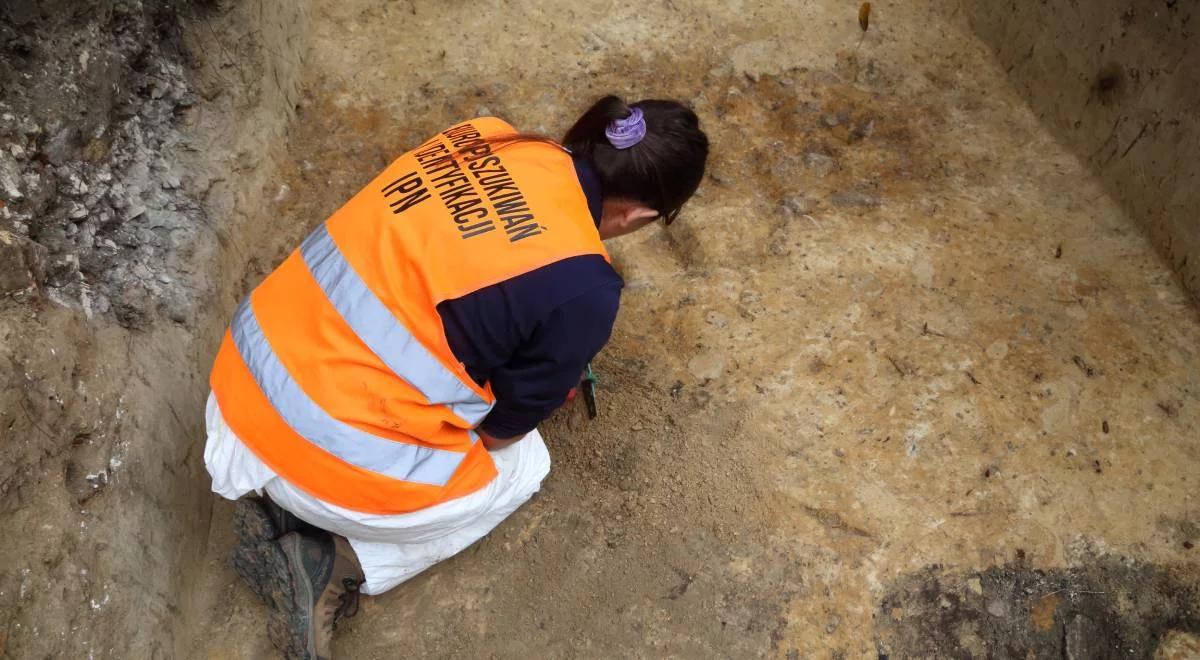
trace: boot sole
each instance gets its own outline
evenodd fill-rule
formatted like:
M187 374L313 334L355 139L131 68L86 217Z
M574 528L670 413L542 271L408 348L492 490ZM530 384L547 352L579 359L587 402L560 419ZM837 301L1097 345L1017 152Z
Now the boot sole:
M312 603L311 587L306 588L306 580L293 580L290 560L281 543L274 540L267 540L251 545L241 545L234 552L234 567L269 608L267 631L272 644L289 660L316 660L315 656L308 652L309 619L311 607L305 607L305 598Z
M235 548L231 559L235 571L242 579L268 607L273 608L279 603L291 599L291 589L288 583L290 579L286 571L282 574L282 582L275 566L281 560L276 556L282 552L272 539L251 544L239 543Z
M265 604L271 607L276 599L275 589L271 584L272 579L268 565L270 561L269 555L278 550L271 548L277 531L271 519L258 498L244 498L237 501L234 512L233 525L236 541L231 560L234 570Z
M306 579L293 579L292 575L304 575L304 570L301 558L301 538L299 534L289 534L272 544L278 551L270 559L272 575L281 575L288 585L287 598L277 601L271 612L268 629L272 642L288 659L307 660L317 660L316 654L309 650L315 648L311 619L316 600L310 581Z
M252 546L262 541L277 539L283 532L277 526L268 512L265 504L260 498L243 498L236 501L233 522L234 531L239 544Z

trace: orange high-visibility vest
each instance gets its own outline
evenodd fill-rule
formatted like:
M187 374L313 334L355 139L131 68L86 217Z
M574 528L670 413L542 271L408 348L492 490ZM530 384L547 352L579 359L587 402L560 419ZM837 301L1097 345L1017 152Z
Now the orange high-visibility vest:
M571 256L605 253L568 152L544 142L517 142L500 147L488 139L513 133L512 127L496 118L482 118L454 126L400 157L310 235L239 307L217 355L210 382L226 423L259 458L285 480L321 500L358 511L383 514L410 512L477 491L493 479L497 470L474 430L496 402L490 386L478 386L450 350L436 305Z

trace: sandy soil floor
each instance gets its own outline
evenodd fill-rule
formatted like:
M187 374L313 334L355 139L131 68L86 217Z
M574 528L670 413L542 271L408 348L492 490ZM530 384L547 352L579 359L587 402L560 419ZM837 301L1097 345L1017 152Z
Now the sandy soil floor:
M278 253L256 255L264 272L391 158L454 121L483 114L502 115L523 129L557 135L601 93L686 99L695 105L714 144L709 178L681 220L611 246L628 286L615 336L596 364L602 382L600 418L589 423L580 404L560 413L542 428L556 464L540 495L483 542L365 606L338 635L338 657L832 657L1150 655L1170 629L1198 631L1196 549L1200 539L1200 318L1140 233L1078 164L1040 128L979 42L924 2L878 2L864 39L852 4L830 1L693 3L676 0L601 6L569 2L317 2L306 95L293 128L285 178L263 193L262 232L278 235ZM200 632L197 658L269 657L261 607L228 567L228 505L219 507L203 591L213 618Z

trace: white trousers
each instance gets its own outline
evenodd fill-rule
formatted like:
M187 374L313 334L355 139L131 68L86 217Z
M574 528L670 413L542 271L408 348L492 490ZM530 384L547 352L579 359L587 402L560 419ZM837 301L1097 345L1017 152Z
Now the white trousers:
M365 575L364 593L376 595L394 587L433 565L461 551L484 536L524 503L538 490L550 467L549 453L537 429L511 446L490 453L499 474L481 491L411 513L387 515L361 513L322 501L300 490L273 472L237 437L225 422L214 396L210 395L206 410L207 434L204 462L212 478L212 491L225 498L235 500L251 492L266 493L274 502L309 523L347 538L357 555Z

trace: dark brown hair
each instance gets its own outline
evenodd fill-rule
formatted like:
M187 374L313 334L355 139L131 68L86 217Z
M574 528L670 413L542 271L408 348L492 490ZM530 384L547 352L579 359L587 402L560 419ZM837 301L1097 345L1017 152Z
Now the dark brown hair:
M592 105L567 132L562 141L564 147L588 161L594 168L600 180L603 196L625 198L641 202L656 210L667 224L673 221L686 201L694 194L704 174L709 145L695 112L678 102L667 100L644 100L628 105L617 96L610 95L602 98ZM617 149L606 139L605 130L614 120L627 118L634 107L641 109L646 123L646 135L640 142L626 149Z

